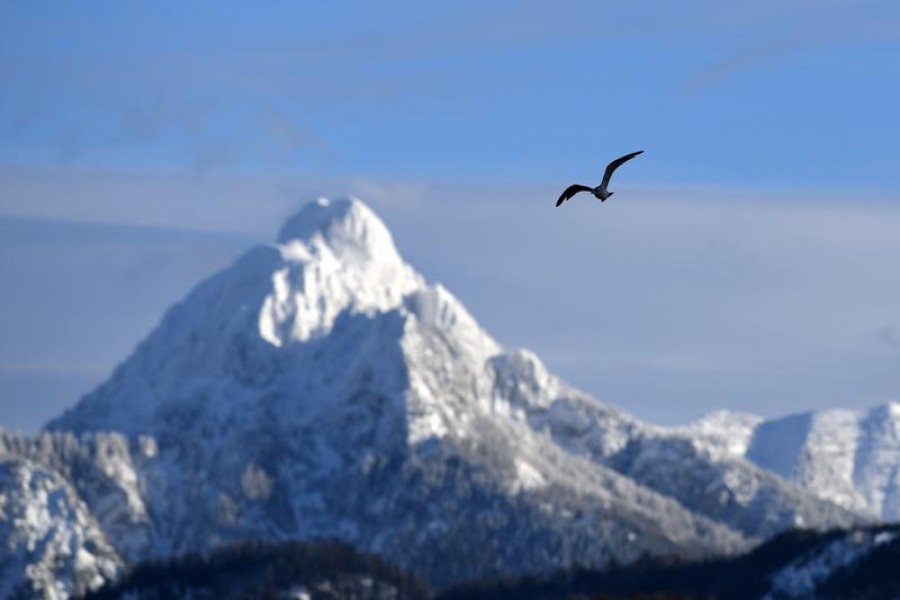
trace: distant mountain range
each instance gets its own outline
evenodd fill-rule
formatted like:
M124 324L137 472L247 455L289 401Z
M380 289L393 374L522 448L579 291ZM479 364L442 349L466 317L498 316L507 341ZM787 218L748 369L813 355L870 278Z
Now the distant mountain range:
M385 225L360 200L320 200L307 206L284 225L275 244L253 248L230 267L207 280L167 312L160 324L116 370L110 379L34 437L0 436L0 598L19 593L53 599L78 594L120 577L128 564L250 540L278 541L332 538L381 556L441 587L471 579L547 572L577 564L596 567L649 555L705 556L742 551L792 526L844 527L897 515L897 409L893 404L866 414L832 411L768 422L749 416L719 413L686 428L669 429L648 425L569 386L552 375L531 351L501 349L447 289L430 284L401 258Z
M775 473L826 499L852 510L867 511L892 522L900 519L900 404L892 402L868 411L824 410L765 421L757 417L718 411L682 431L704 445L714 455L746 458L763 468Z

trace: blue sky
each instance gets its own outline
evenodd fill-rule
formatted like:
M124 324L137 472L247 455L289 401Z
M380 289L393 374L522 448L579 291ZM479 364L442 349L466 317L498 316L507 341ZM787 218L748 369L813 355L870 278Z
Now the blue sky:
M403 253L432 281L443 281L504 344L529 346L572 383L655 422L679 422L717 406L773 414L826 406L867 406L900 397L900 243L893 227L900 224L900 7L889 1L642 2L384 2L228 3L9 2L0 21L0 247L0 274L10 289L0 300L0 425L32 429L101 379L197 280L224 266L251 243L270 240L282 219L315 195L358 194L386 219ZM557 211L551 206L563 186L598 179L607 160L637 148L647 152L616 175L614 201L595 207L586 197Z
M8 164L259 171L458 180L540 182L595 172L605 156L636 146L648 148L641 182L765 186L896 186L898 88L900 12L892 2L779 2L764 0L748 6L700 1L677 6L662 2L464 2L426 8L415 2L242 4L161 2L137 9L132 3L13 3L4 19L2 48L4 131L1 158Z

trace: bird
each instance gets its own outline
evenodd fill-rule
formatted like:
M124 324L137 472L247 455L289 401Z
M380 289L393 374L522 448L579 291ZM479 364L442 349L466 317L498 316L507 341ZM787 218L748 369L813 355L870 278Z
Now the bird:
M579 184L574 184L565 189L556 203L557 208L579 192L592 192L594 196L602 202L614 194L614 192L608 191L607 187L615 170L624 163L642 153L643 149L620 157L614 160L607 165L602 180L598 186L594 188Z

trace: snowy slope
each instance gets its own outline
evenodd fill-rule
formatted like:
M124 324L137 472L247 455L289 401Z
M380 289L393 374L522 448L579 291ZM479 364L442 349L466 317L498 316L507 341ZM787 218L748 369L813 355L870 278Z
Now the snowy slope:
M819 499L741 458L703 451L682 434L649 426L570 387L550 374L532 352L502 350L448 290L428 283L401 259L384 224L360 200L322 200L307 206L284 226L275 244L252 249L229 268L207 280L173 308L108 381L47 427L56 433L14 443L17 459L34 460L36 443L44 461L71 484L120 556L129 561L205 548L247 538L281 539L332 537L383 555L441 585L467 578L544 571L576 562L600 566L612 558L626 562L646 553L703 554L734 551L792 525L831 526L854 523L860 516Z
M857 411L833 409L804 413L766 421L746 415L718 413L680 430L717 456L743 457L766 469L794 482L820 497L852 510L870 512L887 520L900 520L900 404L891 403L868 411Z
M93 589L114 578L121 572L122 563L91 514L89 509L66 479L53 469L34 461L17 457L6 450L7 439L0 439L0 552L0 598L41 598L49 600L63 599Z
M686 427L673 428L673 432L689 437L700 450L716 458L732 457L741 457L745 456L755 430L764 419L755 415L724 410L717 410Z

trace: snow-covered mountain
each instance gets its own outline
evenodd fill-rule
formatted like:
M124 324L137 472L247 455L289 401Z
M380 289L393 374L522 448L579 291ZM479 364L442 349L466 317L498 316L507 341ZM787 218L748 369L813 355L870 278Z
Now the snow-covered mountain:
M385 225L360 200L321 200L309 205L285 224L275 244L253 248L230 267L206 281L173 308L108 381L46 427L48 432L30 441L8 436L0 460L31 462L59 478L112 549L109 565L201 549L237 540L336 538L382 556L441 585L469 578L539 572L576 563L600 566L610 559L629 561L643 554L675 553L688 556L735 551L791 526L843 526L865 518L860 512L835 505L727 450L712 452L714 432L702 443L687 435L650 426L573 388L551 375L532 352L501 349L448 290L428 283L402 260ZM108 567L99 577L113 577L116 571Z
M723 412L715 413L684 429L684 433L694 438L708 451L720 456L742 457L797 484L816 495L852 510L870 512L892 522L900 519L900 403L889 403L868 411L829 409L766 420L752 416Z

